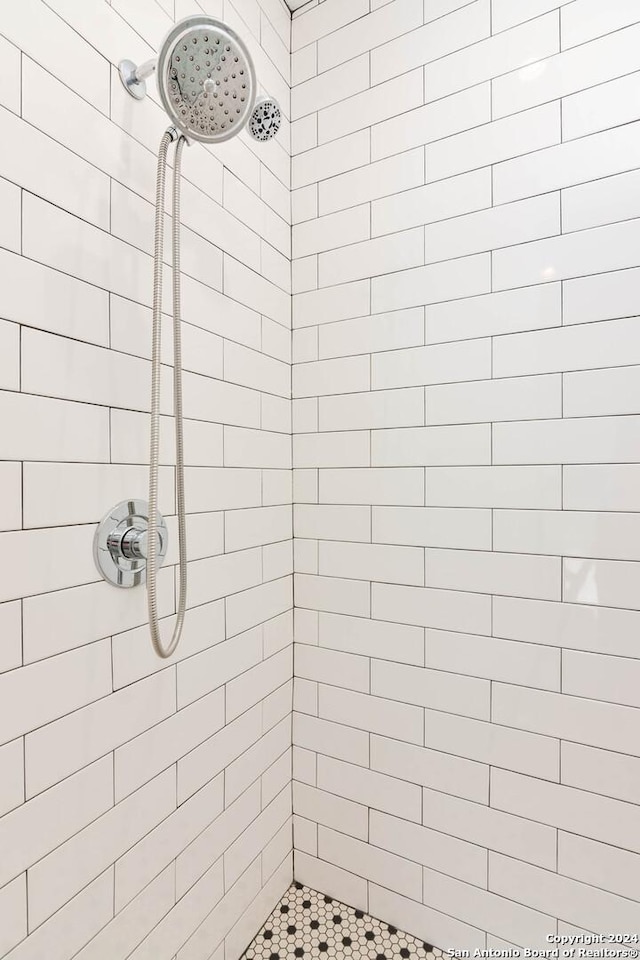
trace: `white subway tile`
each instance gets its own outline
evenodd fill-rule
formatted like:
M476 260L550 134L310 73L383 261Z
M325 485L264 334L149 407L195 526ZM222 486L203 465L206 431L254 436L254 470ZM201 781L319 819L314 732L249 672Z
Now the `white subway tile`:
M553 509L561 507L562 487L561 470L557 467L528 467L488 466L484 467L429 467L427 478L427 497L426 502L428 506L489 508L494 507L530 509Z
M640 32L637 26L615 32L607 36L562 52L533 67L525 68L514 74L507 74L494 80L493 93L494 116L499 117L525 110L536 105L565 96L636 70L640 65L637 49L637 39Z
M310 505L299 504L294 507L294 513L296 536L303 538L356 541L370 541L370 510L368 506Z
M640 478L640 468L635 464L594 464L567 466L563 472L563 502L566 510L620 511L633 512L636 504L636 486ZM624 523L630 522L631 518L627 516ZM613 518L606 518L614 525Z
M638 394L637 376L639 368L632 366L595 370L589 372L568 374L564 376L564 411L566 417L581 416L593 416L627 414L636 414L640 408L640 398Z
M423 103L423 69L417 69L382 84L374 79L377 85L354 96L348 100L323 109L318 114L318 143L323 144L337 139L413 109Z
M484 927L501 938L522 945L534 944L541 947L548 943L547 936L556 930L556 919L521 904L438 873L424 867L424 901L431 906L448 914L454 914L465 922Z
M506 814L483 803L472 803L465 799L448 796L430 789L423 789L423 823L431 828L492 850L512 855L531 863L551 868L556 866L556 840L555 831L534 821Z
M640 666L637 660L573 651L563 651L563 667L562 688L567 694L633 706L638 706L640 702L637 685L637 677Z
M119 912L111 923L107 924L86 946L77 956L82 960L100 960L101 957L113 955L113 951L118 949L133 950L172 907L174 902L174 883L173 868L168 868L157 876L140 894L132 903Z
M379 773L319 755L318 760L319 788L384 812L420 823L421 791L417 785L402 782Z
M355 905L364 911L367 907L367 883L364 879L302 852L296 852L296 870L299 881L314 889L330 890L333 896L339 898L343 902Z
M560 233L560 206L558 194L549 194L542 197L529 199L429 225L425 228L425 258L427 262L449 259L523 243L543 237L555 236Z
M22 740L17 739L0 747L0 768L2 788L0 794L0 816L24 803L25 798L24 781L24 750Z
M3 855L0 877L3 884L25 871L53 849L112 807L113 803L113 766L111 758L104 758L36 798L18 807L3 817L1 825Z
M524 645L491 637L476 636L431 630L426 631L426 665L437 670L442 670L511 683L554 690L560 690L560 652L551 648L532 644Z
M387 44L395 37L421 27L423 22L423 0L397 0L386 4L362 20L356 21L341 28L330 35L320 39L318 43L318 67L320 72L326 71L337 64L351 59L359 53Z
M490 613L491 601L489 596L452 590L424 589L406 586L375 584L372 587L372 615L378 619L448 630L455 630L488 634L490 630Z
M373 844L351 838L325 827L320 827L318 838L318 851L321 858L359 875L371 881L384 882L385 886L415 901L422 895L422 875L420 866L416 863L383 850Z
M262 631L258 629L239 634L233 639L219 644L181 663L177 669L177 692L178 708L180 709L221 686L262 660Z
M401 780L426 786L445 794L463 797L481 804L487 804L489 781L489 768L479 763L404 742L380 737L373 735L371 739L371 768Z
M406 583L422 586L424 582L424 552L417 547L399 546L391 546L384 544L374 544L322 541L319 545L319 575L393 583Z
M425 943L431 940L450 944L457 949L475 949L478 943L483 943L485 936L484 932L448 915L393 893L385 888L369 884L369 908L375 916L383 915L389 918L402 929L412 929Z
M116 747L165 719L175 710L175 678L172 671L164 670L156 676L96 701L28 734L25 740L26 789L29 798L111 751Z
M495 202L503 203L561 188L570 188L563 196L563 231L567 232L634 216L633 207L627 214L620 198L618 205L623 212L617 217L614 199L607 190L608 183L585 183L626 171L638 164L640 157L640 126L636 123L568 142L499 164L494 171ZM607 211L598 214L598 204ZM622 183L618 189L625 191Z
M436 870L481 887L486 886L487 868L487 852L480 847L388 815L372 811L371 816L371 835L370 840L374 845L398 854L410 861L417 862Z
M426 552L426 586L444 589L456 589L465 591L555 600L561 599L561 558L479 551L439 550L428 548Z
M292 678L293 652L290 645L232 680L226 685L226 721L233 720Z
M631 0L615 0L606 11L597 3L592 0L579 0L578 4L573 4L562 10L561 15L562 44L564 49L572 47L638 22L638 10Z
M549 376L479 381L463 384L431 386L426 389L427 423L432 424L471 423L475 422L556 418L562 414L562 384L559 376Z
M628 269L616 272L594 275L567 281L563 284L564 292L564 324L570 324L591 322L635 315L640 311L640 287L638 283L640 276L640 269Z
M2 741L6 742L98 699L112 691L110 645L107 640L70 653L0 675L2 729Z
M374 656L380 659L392 659L396 662L421 665L424 660L424 641L423 632L420 628L398 624L384 623L368 619L323 613L319 617L319 644L324 647L367 656Z
M519 68L525 68L543 58L558 52L560 42L557 13L553 13L536 18L511 31L499 33L427 65L425 72L426 93L429 100L434 100L456 91L493 78Z
M121 800L216 732L224 723L224 690L219 690L174 714L166 720L117 749L114 760L117 801Z
M301 223L293 227L293 243L294 257L307 257L313 254L341 247L370 238L370 213L369 206L365 204Z
M492 24L494 32L507 29L527 20L532 19L572 1L573 0L530 0L514 6L511 0L492 0Z
M508 726L593 746L634 753L633 739L636 734L637 720L633 708L571 696L496 683L493 688L492 715L494 721Z
M367 766L369 761L369 736L367 732L335 723L326 719L295 712L293 716L293 745L312 752L329 756L362 766Z
M370 462L370 434L366 431L341 431L341 432L318 434L319 433L299 434L293 438L294 465L299 468L324 467L367 467Z
M640 552L637 541L639 518L623 513L574 512L566 510L545 512L539 511L499 511L494 514L494 549L507 551L564 556L582 556L626 560L640 560Z
M0 530L4 531L17 530L22 527L23 503L22 484L22 464L15 462L2 462L0 466L0 485L6 498L0 508Z
M29 901L30 921L35 927L47 919L67 901L110 865L118 857L172 812L175 807L175 778L172 771L167 771L122 803L118 804L49 854L29 870Z
M293 87L304 82L317 74L317 43L312 43L301 48L293 53L290 58L291 80Z
M492 806L575 833L638 852L638 843L635 828L639 816L637 806L598 796L586 792L494 768L492 772Z
M568 463L631 462L638 459L637 454L640 441L640 418L635 417L610 417L520 422L516 424L506 423L496 424L494 430L494 463Z
M375 201L372 205L372 235L376 236L455 217L489 207L491 203L491 168L485 168L443 181L397 192L390 197ZM427 247L437 239L437 234L426 230ZM438 256L430 259L445 259Z
M260 707L256 707L229 724L178 760L178 803L182 804L197 791L244 753L250 760L255 758L248 755L252 746L260 741L261 731ZM255 776L236 792L236 797L251 783ZM233 779L241 779L236 775Z
M388 276L376 277L371 281L372 307L377 312L391 311L449 300L468 297L489 292L491 285L491 266L488 254L480 254L459 260L428 265L392 274Z
M78 281L71 277L6 251L0 249L0 263L5 279L0 292L0 307L3 317L26 326L39 327L87 341L106 345L108 341L108 296L106 292Z
M506 289L533 283L542 283L560 279L565 279L636 266L636 261L631 252L637 240L639 220L626 221L535 242L519 247L508 248L496 252L494 263L494 281L498 289Z
M23 642L22 637L23 633L22 602L18 600L13 602L0 604L0 632L3 638L2 652L0 656L0 673L10 670L21 665L23 656L22 649Z
M359 131L329 143L324 143L292 158L292 184L294 188L302 188L320 181L366 165L370 159L370 137L368 131Z
M423 711L417 706L369 695L321 685L319 689L319 716L335 722L413 743L423 744Z
M490 685L484 680L455 674L385 661L373 660L371 666L371 691L375 695L434 709L451 710L472 717L489 718Z
M420 465L446 465L460 463L490 463L490 426L486 424L474 425L444 426L421 428L376 431L372 436L372 464L384 466L400 466L405 464Z
M441 344L402 350L396 350L378 354L372 358L372 388L378 389L482 379L491 376L491 341L481 339L462 343Z
M371 152L373 161L454 135L473 127L488 123L491 119L490 83L475 86L435 102L429 103L375 124L371 129Z
M406 192L424 182L425 171L424 164L424 151L419 148L381 160L347 173L322 181L319 185L319 206L321 215L327 214L373 200L374 218L376 208L379 204L378 197L394 197L385 205L402 200ZM417 219L412 223L405 223L400 229L423 222ZM391 231L374 229L373 235Z
M362 316L368 313L370 308L370 281L366 280L330 288L297 295L293 297L293 322L296 329Z
M8 955L12 948L27 936L27 907L26 874L5 885L0 894L0 947L4 955Z
M558 740L500 726L487 722L428 709L425 721L425 743L430 748L474 760L492 767L499 767L554 781L560 781L560 745Z
M319 286L329 286L406 270L424 263L425 244L423 229L416 229L353 244L345 247L319 254Z
M490 864L490 888L501 894L513 896L537 909L559 914L570 922L588 925L599 930L608 923L616 923L621 929L626 927L635 913L635 906L629 901L625 903L620 898L566 878L558 876L554 873L538 869L501 856L492 856Z
M444 57L451 52L473 44L489 35L491 30L490 19L490 5L488 0L477 0L458 10L433 21L418 29L413 30L373 51L371 59L372 83L378 84L400 73ZM463 86L470 86L475 81L471 80Z
M494 598L494 635L530 643L544 643L559 647L627 656L635 656L634 637L640 616L637 612L571 604L523 600L511 598Z
M424 501L424 471L416 468L402 468L398 469L380 467L368 469L323 470L320 475L320 503L357 504L422 505Z
M568 140L637 120L640 116L636 93L640 87L640 73L634 72L578 92L563 99L563 138Z
M488 510L474 510L398 507L375 507L372 512L372 538L374 542L403 544L421 546L458 548L465 549L491 549L491 516Z
M561 747L562 754L561 763L561 779L564 784L636 804L639 796L638 777L640 769L640 759L622 754L585 746L576 743L564 742Z
M565 327L498 338L494 345L494 377L521 376L554 371L579 370L604 367L623 366L640 362L640 337L634 319L621 319L604 323L573 324ZM565 415L572 416L565 410Z
M294 810L298 816L306 817L315 823L334 828L344 834L366 840L368 836L368 810L361 805L299 782L293 782L293 798Z
M566 231L583 229L632 218L640 215L640 207L636 205L636 196L639 183L637 171L631 171L591 183L575 186L565 191L562 198L563 210L563 226Z
M322 683L333 684L355 691L368 692L369 688L369 662L366 658L301 644L296 647L296 672L301 677Z
M558 326L562 323L563 309L561 283L529 287L516 290L485 294L480 296L443 303L428 305L426 309L426 343L433 343L513 333L529 330ZM567 297L565 292L564 311L565 323L567 315Z
M352 52L347 62L337 66L333 64L331 70L324 67L319 75L296 85L292 90L292 120L296 120L309 114L315 113L326 107L354 96L369 87L369 58L367 54L356 56Z
M634 898L637 887L638 869L640 862L638 855L561 831L559 835L559 855L558 864L560 873L596 887L603 888L624 897Z
M294 51L331 33L344 25L356 20L369 12L369 5L367 0L357 0L347 8L338 0L326 0L326 5L305 11L303 16L295 18L292 23L292 47Z
M551 146L561 141L559 105L551 102L514 116L482 123L473 129L465 129L456 135L428 144L426 152L428 181L436 181L465 171L479 168Z
M53 960L62 960L70 955L74 956L113 918L113 872L110 868L91 883L79 894L56 913L51 919L31 933L28 939L22 942L13 952L12 960L36 960L45 953Z

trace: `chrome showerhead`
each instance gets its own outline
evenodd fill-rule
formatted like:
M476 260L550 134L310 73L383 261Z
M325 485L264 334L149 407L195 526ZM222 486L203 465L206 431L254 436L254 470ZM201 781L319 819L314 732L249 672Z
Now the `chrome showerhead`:
M207 143L222 142L236 135L246 125L253 113L256 95L256 77L250 53L241 38L230 28L220 21L202 14L186 18L176 23L162 42L157 60L137 68L127 60L120 65L121 80L132 95L141 99L145 94L144 78L155 70L160 98L165 109L174 124L187 138Z
M271 98L261 97L257 101L250 118L248 128L250 133L253 138L259 141L266 141L274 138L277 134L280 128L282 120L282 115L279 105L276 100Z

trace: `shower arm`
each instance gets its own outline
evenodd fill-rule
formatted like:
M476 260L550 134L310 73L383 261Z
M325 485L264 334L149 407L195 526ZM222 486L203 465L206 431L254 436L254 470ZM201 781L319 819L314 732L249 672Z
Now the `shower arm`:
M157 67L157 58L153 58L144 62L138 66L131 60L124 60L120 62L118 67L121 80L127 90L135 99L142 100L147 95L146 79L153 75L156 71Z

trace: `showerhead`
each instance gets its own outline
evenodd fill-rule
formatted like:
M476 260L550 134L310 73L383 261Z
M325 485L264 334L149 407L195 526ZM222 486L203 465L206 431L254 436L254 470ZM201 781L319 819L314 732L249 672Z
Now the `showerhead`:
M223 142L236 135L248 124L251 135L261 141L272 139L280 128L282 116L276 100L263 98L256 103L256 78L252 58L242 39L226 24L204 14L184 18L175 24L162 42L157 59L138 66L124 59L119 66L121 80L129 93L138 100L146 96L145 79L155 71L161 101L172 122L187 138L207 143Z
M158 88L163 105L174 123L188 138L208 143L225 141L236 134L246 125L253 111L256 93L255 73L251 57L244 43L236 33L220 21L203 15L185 18L174 25L161 45L156 68Z
M277 134L280 128L282 120L282 115L278 102L271 98L261 97L257 102L250 118L248 128L250 133L253 138L259 141L266 141L274 138Z

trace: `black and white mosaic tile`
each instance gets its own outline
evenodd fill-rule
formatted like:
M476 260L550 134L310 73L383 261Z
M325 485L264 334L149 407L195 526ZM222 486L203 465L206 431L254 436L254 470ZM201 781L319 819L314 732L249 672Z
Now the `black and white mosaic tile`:
M341 960L391 960L411 958L415 960L440 960L443 956L442 951L364 913L295 882L288 890L245 953L246 960Z

